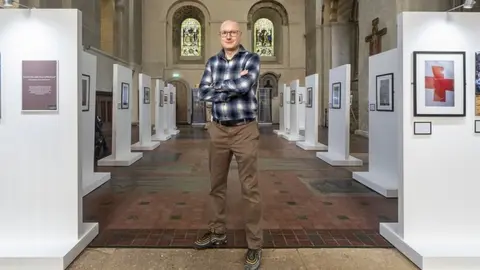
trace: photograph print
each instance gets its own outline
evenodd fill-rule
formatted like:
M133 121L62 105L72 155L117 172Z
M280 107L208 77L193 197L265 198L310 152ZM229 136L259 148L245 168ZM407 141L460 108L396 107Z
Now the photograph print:
M164 90L160 90L159 97L159 107L163 107L164 105L165 100L164 99Z
M331 108L334 109L340 109L341 107L341 82L337 82L332 84L332 89L331 104Z
M313 89L312 87L308 87L307 90L307 94L306 107L308 108L312 108L313 106Z
M480 51L475 53L475 114L476 116L480 116Z
M383 111L392 112L394 109L394 92L393 88L394 84L394 76L392 72L387 74L377 75L376 78L376 111Z
M82 111L89 111L89 106L90 86L90 76L88 75L82 74L81 94L81 103Z
M279 101L279 106L282 107L283 107L283 101L284 103L283 96L283 92L280 92Z
M465 52L414 52L413 56L414 60L413 73L413 88L414 116L431 116L444 117L465 116L466 112L465 89Z
M143 90L144 96L143 103L146 104L150 104L150 88L148 87L144 87L144 92Z
M130 95L129 97L130 92L130 88L128 83L122 83L121 86L121 109L129 109L129 101Z
M295 90L291 90L290 93L290 104L295 104L296 102L296 92Z

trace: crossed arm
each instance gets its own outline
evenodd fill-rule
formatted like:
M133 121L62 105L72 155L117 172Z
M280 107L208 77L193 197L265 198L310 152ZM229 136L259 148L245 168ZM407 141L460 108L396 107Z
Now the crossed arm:
M211 102L221 102L225 101L230 97L237 95L243 95L249 92L251 88L258 80L260 67L260 59L257 54L253 54L247 61L245 65L245 69L241 72L239 78L227 80L220 82L213 82L212 71L210 62L207 62L203 76L200 85L200 100Z

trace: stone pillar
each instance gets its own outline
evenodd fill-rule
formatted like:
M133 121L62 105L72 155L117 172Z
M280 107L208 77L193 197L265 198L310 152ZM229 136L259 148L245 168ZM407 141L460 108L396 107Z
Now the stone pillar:
M128 46L129 42L128 31L128 4L127 0L115 0L114 38L114 55L120 58L128 61Z

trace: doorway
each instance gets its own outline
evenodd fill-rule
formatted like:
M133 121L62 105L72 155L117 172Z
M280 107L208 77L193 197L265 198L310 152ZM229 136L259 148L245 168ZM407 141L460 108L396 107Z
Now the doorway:
M178 80L174 80L174 81L167 82L171 84L176 87L176 120L177 124L188 124L188 98L189 100L188 91L189 93L187 84L182 81Z

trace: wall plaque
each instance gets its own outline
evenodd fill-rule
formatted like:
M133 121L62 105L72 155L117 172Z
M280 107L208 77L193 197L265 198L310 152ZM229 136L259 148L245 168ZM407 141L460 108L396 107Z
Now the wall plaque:
M33 61L24 60L22 63L22 111L58 111L58 80L57 76L58 70L58 62L54 60L31 60Z

